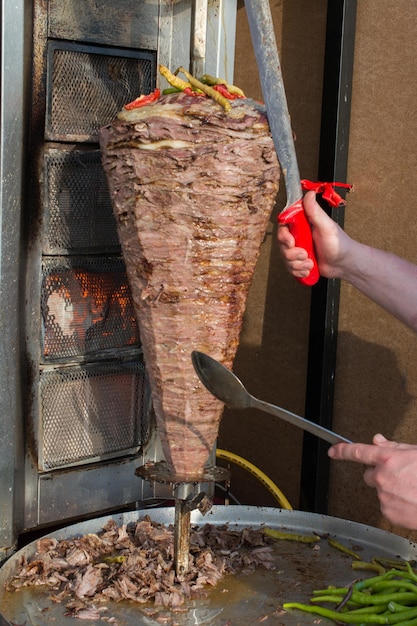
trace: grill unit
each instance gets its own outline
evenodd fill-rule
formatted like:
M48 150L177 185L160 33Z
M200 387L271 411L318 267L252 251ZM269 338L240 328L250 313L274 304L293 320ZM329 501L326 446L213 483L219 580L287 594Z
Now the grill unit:
M149 460L160 460L161 454L154 423L139 335L97 141L98 128L111 121L125 103L159 85L158 62L173 68L188 64L192 72L221 75L231 82L236 8L234 0L200 1L114 0L36 0L32 3L21 0L6 8L2 25L2 102L1 189L0 326L4 334L0 380L1 439L0 448L0 561L13 551L22 533L112 510L128 508L152 498L170 496L165 485L152 484L135 476L135 469ZM11 74L11 60L19 65L14 83Z

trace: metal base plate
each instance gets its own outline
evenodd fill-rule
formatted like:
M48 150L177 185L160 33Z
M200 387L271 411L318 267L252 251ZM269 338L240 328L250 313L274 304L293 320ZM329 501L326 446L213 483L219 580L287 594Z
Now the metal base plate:
M109 603L108 618L114 616L118 626L157 626L165 616L167 626L190 626L198 624L245 626L258 623L268 626L315 624L316 617L297 612L284 613L281 608L284 601L308 602L313 590L332 584L343 586L359 577L367 577L365 572L351 571L352 558L331 546L324 540L316 544L304 544L292 541L277 541L274 548L275 571L260 569L253 573L224 577L215 589L210 589L208 597L189 604L184 613L170 613L165 609L161 609L159 616L150 617L144 614L141 606L130 603ZM322 535L327 534L362 555L364 561L376 556L412 560L417 558L417 545L401 537L376 528L323 515L271 508L236 506L215 506L203 517L197 509L191 513L191 522L198 525L209 523L217 525L227 524L233 528L268 526L289 532L304 534L318 533ZM0 608L8 624L34 626L69 624L68 618L64 618L64 607L50 602L47 592L38 588L9 593L4 590L4 584L14 573L22 555L31 556L37 547L34 541L11 557L0 570ZM156 509L148 509L98 518L67 527L49 535L59 540L82 534L99 532L109 519L114 519L117 524L130 523L147 513L156 523L174 524L174 506ZM86 621L77 619L74 626L103 626L103 622Z
M135 472L136 475L148 480L168 484L176 485L182 483L190 483L195 484L209 482L223 482L230 479L230 472L226 469L215 466L205 466L204 472L195 476L175 474L171 472L165 462L161 461L156 463L147 463L146 465L138 467Z

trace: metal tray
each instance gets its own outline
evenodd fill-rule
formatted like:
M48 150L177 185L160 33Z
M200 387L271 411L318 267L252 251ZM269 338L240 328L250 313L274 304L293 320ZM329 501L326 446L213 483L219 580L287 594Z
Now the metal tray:
M317 618L298 612L284 613L281 608L284 601L308 602L313 590L332 584L344 586L356 578L366 577L366 572L353 571L351 567L352 557L332 547L325 540L313 545L290 541L277 541L274 550L276 568L273 572L261 569L249 575L228 576L221 580L217 587L209 591L208 597L188 604L188 609L182 613L171 613L163 608L159 616L169 626L189 626L206 623L212 626L247 626L257 623L276 626L313 624ZM309 534L313 532L327 534L362 555L363 560L369 560L374 556L412 560L417 558L417 544L382 530L337 518L306 512L246 506L215 506L204 517L197 511L192 512L192 523L199 525L207 523L218 525L226 523L235 528L267 526L294 533ZM12 556L0 570L0 610L7 623L16 626L38 626L68 624L68 618L64 618L64 607L50 602L43 588L31 588L12 593L5 591L4 584L14 573L23 554L29 556L35 552L37 542L32 542ZM117 524L129 523L146 514L157 522L171 525L174 521L174 507L139 510L121 514L102 517L73 525L49 534L58 540L100 531L109 519L114 519ZM114 617L118 626L157 626L162 622L144 615L141 607L132 603L108 603L107 618ZM103 622L77 619L76 626L103 626Z

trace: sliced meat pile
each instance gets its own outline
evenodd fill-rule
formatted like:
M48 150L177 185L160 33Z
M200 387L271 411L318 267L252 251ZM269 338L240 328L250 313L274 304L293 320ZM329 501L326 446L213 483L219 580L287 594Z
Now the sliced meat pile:
M100 137L103 165L106 172L136 312L162 447L169 470L179 477L201 476L217 437L223 405L207 392L196 376L191 361L191 351L203 351L231 368L237 348L248 292L261 245L277 194L280 169L263 106L246 99L235 100L229 113L209 98L180 93L163 96L153 104L121 113L113 123L101 129Z
M77 538L61 540L46 538L38 539L36 552L29 560L23 559L15 575L7 585L8 591L15 591L25 586L46 585L50 590L49 597L55 602L65 604L68 615L85 619L102 619L109 601L129 600L139 604L152 603L152 607L167 607L171 610L183 610L188 599L206 596L208 586L215 586L227 572L234 574L261 566L267 569L274 569L272 551L261 529L234 530L224 526L205 525L201 527L192 527L190 545L190 571L182 577L176 576L173 557L174 545L173 528L153 522L147 515L135 523L119 526L111 519L100 534L90 534Z

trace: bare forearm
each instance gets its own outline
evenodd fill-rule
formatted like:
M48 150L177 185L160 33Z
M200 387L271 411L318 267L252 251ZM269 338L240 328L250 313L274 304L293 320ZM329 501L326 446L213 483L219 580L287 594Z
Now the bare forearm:
M342 267L339 268L339 277L347 281L412 329L417 332L417 266L390 253L367 246L351 240L351 245Z
M417 266L393 254L367 246L352 239L323 211L316 201L314 193L308 192L304 199L304 207L312 228L314 241L320 272L324 277L343 279L358 289L417 333ZM281 227L278 232L280 248L289 271L298 278L308 276L313 264L304 249L295 246L295 241L287 227Z

